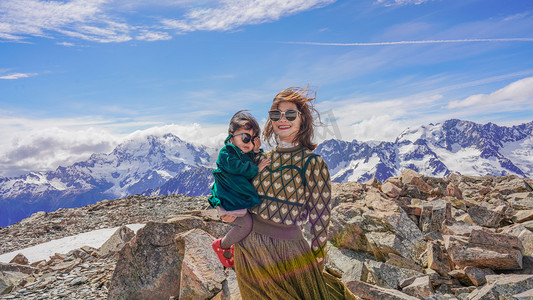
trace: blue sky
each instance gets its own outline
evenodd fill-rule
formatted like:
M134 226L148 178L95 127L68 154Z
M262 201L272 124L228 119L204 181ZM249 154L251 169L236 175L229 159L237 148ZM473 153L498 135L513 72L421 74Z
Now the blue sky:
M210 1L170 0L152 1L128 0L83 0L65 1L1 0L0 8L0 176L16 176L29 171L49 170L88 158L92 152L110 152L119 142L134 135L173 132L185 140L215 146L224 138L228 119L238 109L247 109L263 123L272 99L277 92L289 86L309 86L317 91L316 107L330 126L318 130L317 139L336 138L347 140L394 140L405 128L457 118L482 123L492 122L502 125L512 125L532 121L533 112L533 1L513 0L371 0L349 1L319 0Z

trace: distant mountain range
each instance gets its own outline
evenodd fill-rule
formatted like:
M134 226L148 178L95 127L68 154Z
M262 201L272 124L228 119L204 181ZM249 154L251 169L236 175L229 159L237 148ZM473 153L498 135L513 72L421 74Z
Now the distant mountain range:
M0 227L15 223L37 211L53 211L59 208L67 208L88 205L104 199L114 199L135 194L168 194L179 193L194 196L208 194L213 180L211 172L215 166L218 149L190 144L171 134L160 136L150 136L140 139L129 140L118 146L109 154L94 154L87 160L46 172L31 172L22 176L10 178L0 177ZM465 175L500 175L515 174L524 177L533 177L533 122L511 127L498 126L490 123L484 125L453 119L440 124L432 124L406 130L393 142L350 142L332 139L321 143L315 151L323 157L328 164L333 182L359 181L363 182L373 177L383 180L397 175L405 168L411 168L425 175L443 177L453 172Z

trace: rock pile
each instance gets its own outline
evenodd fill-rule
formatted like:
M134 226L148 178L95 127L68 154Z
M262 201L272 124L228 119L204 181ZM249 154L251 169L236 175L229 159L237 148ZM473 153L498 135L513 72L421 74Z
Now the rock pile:
M478 177L453 175L448 178L438 178L426 177L407 169L402 172L401 176L387 179L383 184L374 179L364 184L350 182L351 188L335 186L337 206L333 209L330 236L330 253L327 267L337 274L362 299L409 299L413 297L421 299L525 299L533 294L533 185L533 180L512 176L494 177L490 176Z
M374 179L366 183L333 184L333 203L326 269L329 273L340 278L360 299L533 299L533 180L511 176L495 177L489 176L479 177L452 175L448 178L425 177L411 170L404 170L401 176L388 179L382 183ZM111 216L104 227L133 223L148 223L134 235L123 228L99 249L80 248L65 255L57 254L49 260L27 265L23 257L18 257L15 262L1 265L0 291L5 286L3 299L41 299L40 295L47 295L53 299L66 295L75 299L95 298L130 299L240 299L234 271L222 267L210 246L215 237L221 237L230 226L220 222L214 210L206 210L205 197L190 200L186 206L188 213L177 210L165 214L165 207L169 198L161 197L158 205L149 204L150 197L134 197L136 202L110 208L114 201L96 205L101 218L114 214L113 210L120 209L121 224ZM76 219L85 220L81 209L75 214L69 210L61 210L64 217L56 219L74 223ZM21 235L30 234L21 230L23 223L5 228L0 231L17 232ZM34 231L50 222L32 215ZM12 243L29 244L27 237L11 236ZM157 210L158 212L130 213L129 210ZM8 280L4 274L12 274Z
M73 299L107 299L107 287L114 271L117 259L112 251L129 241L134 235L133 231L125 226L121 226L115 233L99 250L87 246L73 250L66 254L57 253L48 260L39 261L29 264L27 259L19 253L9 264L0 263L0 289L1 299L60 299L64 298Z

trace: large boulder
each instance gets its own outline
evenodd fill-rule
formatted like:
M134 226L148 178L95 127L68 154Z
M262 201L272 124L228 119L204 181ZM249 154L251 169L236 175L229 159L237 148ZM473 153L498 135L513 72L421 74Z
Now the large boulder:
M109 299L163 299L167 300L173 296L178 296L180 291L181 268L183 261L183 253L180 253L174 242L175 235L179 233L177 226L171 223L164 223L148 222L143 228L139 229L136 236L120 250L119 256L109 289Z
M472 266L480 268L490 268L494 270L517 270L522 268L523 247L520 241L517 237L505 234L490 233L484 230L473 230L469 238L461 236L452 236L444 235L445 248L454 264L462 268L468 266Z
M210 251L211 245L215 238L204 231L200 229L193 229L175 236L175 242L178 251L183 257L181 268L179 299L206 299L211 298L220 292L223 288L222 283L226 278L223 267L214 251Z
M138 230L137 235L118 252L118 259L109 288L109 299L169 299L169 297L179 297L185 283L182 283L182 273L185 265L185 273L191 265L191 258L185 253L184 249L190 249L195 246L186 244L185 242L175 243L174 238L179 234L194 229L201 229L207 232L209 231L223 234L221 228L229 226L220 222L216 222L209 216L185 215L170 219L167 223L155 222L149 222L142 228ZM201 246L205 255L211 248L210 243L206 242L206 236L197 239L205 242ZM186 237L181 238L185 241L193 239ZM212 269L216 269L219 264L214 264ZM211 288L214 294L217 288ZM185 284L193 284L191 281Z

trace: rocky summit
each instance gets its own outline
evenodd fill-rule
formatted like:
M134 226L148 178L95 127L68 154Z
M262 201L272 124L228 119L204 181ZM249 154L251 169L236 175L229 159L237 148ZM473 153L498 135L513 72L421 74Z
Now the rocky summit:
M399 176L389 178L383 182L375 178L365 182L333 183L331 224L329 232L328 256L325 271L339 278L361 299L533 299L533 180L513 175L499 177L450 175L444 178L424 176L410 169L404 169ZM137 195L121 199L101 201L85 207L38 213L20 222L0 230L0 253L7 253L51 240L97 229L120 226L113 236L98 249L85 246L66 253L58 253L45 260L31 263L22 255L18 255L9 263L0 264L0 299L241 299L233 270L222 267L210 245L215 238L223 235L231 226L218 220L215 210L209 208L205 197ZM123 224L142 223L146 225L135 233Z

